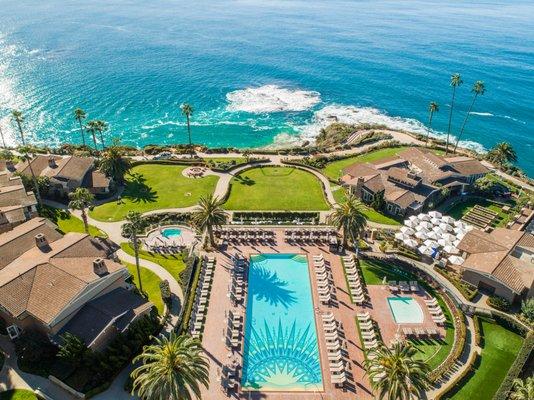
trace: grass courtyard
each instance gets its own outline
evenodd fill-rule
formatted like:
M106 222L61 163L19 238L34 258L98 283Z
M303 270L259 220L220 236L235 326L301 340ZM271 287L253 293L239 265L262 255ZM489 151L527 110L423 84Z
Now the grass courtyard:
M218 180L217 176L207 176L200 178L193 178L185 177L182 173L188 166L176 165L144 164L133 167L130 175L126 177L126 186L119 201L112 201L96 207L89 213L93 218L102 221L118 221L124 219L128 211L133 210L141 213L158 209L190 207L197 204L199 199L213 192Z
M23 389L14 389L16 390L11 390L0 393L0 400L37 400L37 396L31 391Z
M159 285L161 280L155 273L145 268L141 267L140 270L141 279L143 287L143 292L148 296L148 300L152 302L157 309L159 314L162 315L163 314L164 306ZM128 270L132 276L133 283L139 288L139 284L138 280L136 267L135 264L123 263L128 269Z
M41 214L44 217L48 218L58 226L59 230L63 233L74 232L85 233L83 222L82 220L73 215L68 211L45 206ZM95 227L89 224L89 235L96 237L107 237L106 233Z
M230 194L224 207L231 210L284 211L290 210L299 211L322 211L330 208L325 199L320 181L313 175L305 171L290 167L269 167L254 168L243 172L232 179L231 184Z
M447 211L445 213L456 219L460 219L470 211L475 205L479 205L497 213L498 217L493 225L496 227L501 227L505 226L510 219L512 212L505 213L502 209L502 204L489 200L481 198L471 198L463 202L457 204ZM510 202L506 204L513 208L515 203L511 199Z
M459 387L455 392L452 392L443 398L456 400L479 399L492 399L507 373L517 355L523 341L522 337L487 319L481 319L482 349L480 363L472 376L468 379L464 385Z

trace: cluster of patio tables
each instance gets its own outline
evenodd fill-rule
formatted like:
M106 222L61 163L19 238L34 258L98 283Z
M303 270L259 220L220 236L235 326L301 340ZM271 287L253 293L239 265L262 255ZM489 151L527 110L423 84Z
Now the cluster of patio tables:
M440 253L453 265L461 265L465 261L460 255L460 251L457 247L467 232L475 228L474 227L449 216L444 216L435 210L428 213L423 213L416 216L411 216L404 221L404 225L399 232L395 234L395 239L410 248L415 249L423 255L437 258Z

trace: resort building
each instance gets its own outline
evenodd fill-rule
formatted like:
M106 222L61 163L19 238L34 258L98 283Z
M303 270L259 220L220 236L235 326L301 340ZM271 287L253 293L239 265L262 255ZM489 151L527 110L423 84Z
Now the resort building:
M23 185L20 177L12 176L6 171L0 171L0 233L7 231L37 215L37 201L33 192L27 192Z
M341 183L366 203L383 202L383 208L391 215L406 215L417 214L426 209L431 209L444 198L450 195L458 195L468 190L470 185L490 171L477 160L462 156L456 156L447 158L439 156L427 149L413 147L400 151L397 155L372 162L362 163L356 163L344 169Z
M119 333L127 329L131 323L150 311L153 305L130 291L131 285L127 283L129 272L123 265L111 259L114 251L105 241L80 233L69 233L64 236L57 231L51 222L43 218L34 218L0 235L0 317L5 320L10 338L15 338L24 330L36 330L48 335L52 341L58 341L63 333L70 332L82 338L91 349L100 350Z
M112 181L102 173L95 168L95 159L91 157L65 156L49 155L37 155L31 162L31 167L35 175L40 176L46 176L50 178L50 187L48 195L55 197L65 197L71 192L79 187L85 187L91 192L96 195L105 195L109 193L112 187ZM30 167L28 162L20 162L13 168L14 172L18 172L27 175L31 174Z
M486 292L500 296L511 302L534 296L534 235L528 232L500 228L496 228L490 234L476 229L468 232L457 246L465 260L461 267L463 280L476 286Z

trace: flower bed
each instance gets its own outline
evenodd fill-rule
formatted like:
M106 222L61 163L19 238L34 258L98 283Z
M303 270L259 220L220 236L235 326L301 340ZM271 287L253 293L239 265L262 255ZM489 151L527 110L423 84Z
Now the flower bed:
M472 301L478 293L478 289L474 286L460 280L460 278L452 273L446 269L442 267L435 265L434 270L451 282L460 292L468 301Z

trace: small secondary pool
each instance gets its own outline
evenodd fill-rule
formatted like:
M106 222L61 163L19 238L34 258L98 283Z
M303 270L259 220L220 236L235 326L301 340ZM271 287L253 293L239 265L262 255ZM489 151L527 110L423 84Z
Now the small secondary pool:
M250 261L248 291L243 359L242 389L250 391L323 391L323 384L308 264L306 256L295 254L260 254L251 256Z
M410 297L391 297L387 299L389 306L394 318L395 322L399 324L403 324L408 323L412 324L423 323L424 319L423 311L420 306L416 300Z
M161 235L166 238L171 239L179 237L182 233L182 230L178 228L166 228L161 230Z

